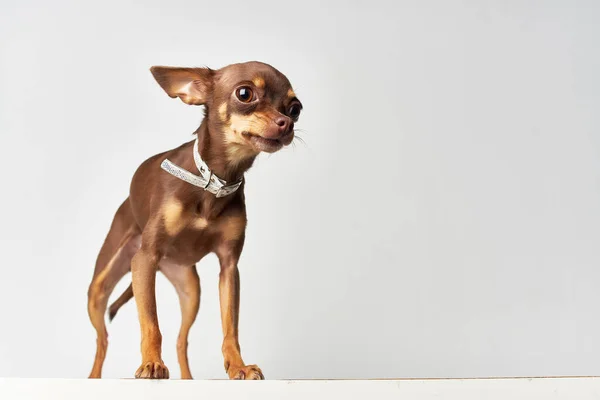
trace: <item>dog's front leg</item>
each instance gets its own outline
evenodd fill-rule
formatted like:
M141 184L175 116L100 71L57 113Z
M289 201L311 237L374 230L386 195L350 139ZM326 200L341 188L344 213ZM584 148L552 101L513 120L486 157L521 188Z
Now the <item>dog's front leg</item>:
M159 328L156 309L155 286L156 273L161 256L154 248L154 246L145 245L142 237L142 247L132 259L132 277L133 289L137 306L141 330L141 343L142 363L135 375L136 378L157 379L169 379L169 372L161 357L161 353L162 337Z
M239 256L241 252L241 247L238 252L235 248L230 248L218 253L221 268L219 278L219 290L221 314L222 326L224 338L222 347L225 369L231 379L262 380L264 377L259 367L255 365L245 365L242 359L238 337L239 306L240 300L240 283L238 265Z

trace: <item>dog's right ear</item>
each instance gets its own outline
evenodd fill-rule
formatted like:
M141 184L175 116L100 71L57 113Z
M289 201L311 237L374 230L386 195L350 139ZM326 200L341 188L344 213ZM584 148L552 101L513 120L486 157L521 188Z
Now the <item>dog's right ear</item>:
M214 71L208 68L185 68L158 66L154 66L149 69L156 80L169 96L173 98L178 97L186 104L195 105L201 105L205 104L212 91L212 81Z

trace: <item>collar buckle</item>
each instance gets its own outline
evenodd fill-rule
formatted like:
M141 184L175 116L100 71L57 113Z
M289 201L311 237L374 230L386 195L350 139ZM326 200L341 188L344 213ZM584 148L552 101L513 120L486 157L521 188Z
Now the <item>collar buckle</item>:
M198 137L196 138L193 151L194 160L200 174L199 176L178 166L166 158L161 164L161 168L172 175L178 178L213 194L218 198L224 197L237 191L243 182L243 177L236 182L228 185L227 182L214 175L208 166L201 158L198 149Z

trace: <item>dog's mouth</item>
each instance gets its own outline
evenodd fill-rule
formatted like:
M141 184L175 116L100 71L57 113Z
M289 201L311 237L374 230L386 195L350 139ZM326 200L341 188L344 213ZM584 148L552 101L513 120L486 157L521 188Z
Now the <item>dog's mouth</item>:
M293 139L294 135L293 130L280 137L272 139L266 138L260 135L249 132L242 132L242 134L257 150L265 152L272 153L280 149L284 146L289 145Z

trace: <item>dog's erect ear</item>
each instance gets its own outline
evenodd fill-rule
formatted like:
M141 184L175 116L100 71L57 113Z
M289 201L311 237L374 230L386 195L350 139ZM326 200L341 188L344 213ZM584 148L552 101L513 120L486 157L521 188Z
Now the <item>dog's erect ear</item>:
M154 66L149 69L156 80L169 96L173 98L178 97L187 104L194 105L200 105L205 104L212 89L213 70L206 68L184 68L174 67Z

